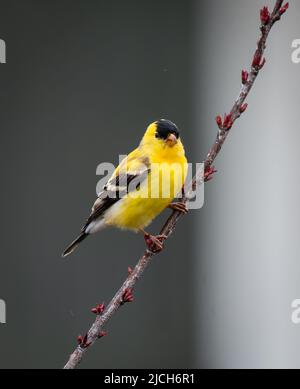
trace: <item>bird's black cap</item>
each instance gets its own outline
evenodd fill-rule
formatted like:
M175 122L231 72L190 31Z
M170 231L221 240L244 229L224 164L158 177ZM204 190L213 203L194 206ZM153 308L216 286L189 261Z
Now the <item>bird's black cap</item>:
M156 121L157 129L156 133L156 137L162 139L167 139L167 138L169 134L173 134L177 137L175 138L179 138L179 131L176 125L172 122L168 120L164 119L159 119L161 120Z

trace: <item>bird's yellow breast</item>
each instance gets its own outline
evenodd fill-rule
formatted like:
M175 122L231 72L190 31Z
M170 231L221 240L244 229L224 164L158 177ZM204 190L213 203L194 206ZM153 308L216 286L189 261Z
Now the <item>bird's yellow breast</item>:
M172 201L181 190L185 180L187 172L187 162L183 151L173 150L174 154L169 152L164 155L162 152L159 156L152 152L150 171L146 180L141 184L139 189L129 193L115 204L106 213L105 217L106 224L116 226L123 229L137 230L142 229L149 225L155 217L159 215Z

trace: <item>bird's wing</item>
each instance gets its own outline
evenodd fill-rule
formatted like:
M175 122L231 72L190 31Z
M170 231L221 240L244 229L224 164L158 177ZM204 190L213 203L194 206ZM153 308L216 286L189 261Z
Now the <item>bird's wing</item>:
M90 215L81 231L85 231L86 227L93 221L97 219L108 209L128 193L128 192L138 188L142 182L146 179L150 171L150 162L148 158L140 154L139 149L136 149L125 158L116 169L99 195L94 204Z

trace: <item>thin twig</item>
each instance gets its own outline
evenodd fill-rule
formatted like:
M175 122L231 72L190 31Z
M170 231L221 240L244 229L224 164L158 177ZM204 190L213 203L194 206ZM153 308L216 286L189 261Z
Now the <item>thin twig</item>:
M266 42L270 31L275 22L281 19L281 15L288 9L288 3L283 6L283 0L277 0L271 14L265 6L261 11L261 35L253 58L250 72L242 71L242 85L238 96L229 114L224 117L217 116L216 121L219 128L215 141L210 149L204 162L204 171L200 168L187 187L186 193L183 197L182 200L187 206L196 188L211 179L215 171L212 165L220 151L234 123L247 108L245 101L260 71L265 64L264 53L266 46ZM92 310L98 315L85 337L78 336L78 340L79 344L70 357L64 369L74 369L80 362L83 356L90 346L94 344L97 339L102 337L106 334L103 330L103 328L118 309L125 303L133 300L133 296L132 291L137 281L142 275L148 265L156 254L147 249L142 256L133 270L129 269L129 274L125 281L105 309L102 305ZM166 235L166 240L174 231L177 223L182 216L182 212L174 211L167 220L162 229L159 235Z

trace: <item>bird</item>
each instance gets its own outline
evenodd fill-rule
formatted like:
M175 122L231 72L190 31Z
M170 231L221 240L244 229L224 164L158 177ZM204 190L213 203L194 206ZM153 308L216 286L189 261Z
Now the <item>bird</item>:
M150 124L147 128L138 147L123 159L99 194L92 208L90 215L83 226L79 235L63 252L62 257L66 257L75 251L78 245L90 235L98 232L110 226L125 230L142 233L149 249L154 252L162 250L164 240L167 236L161 235L153 236L144 230L164 209L169 208L184 213L188 211L184 202L178 201L173 202L174 198L179 196L184 184L187 175L188 165L183 144L181 140L178 127L168 119L160 119Z

